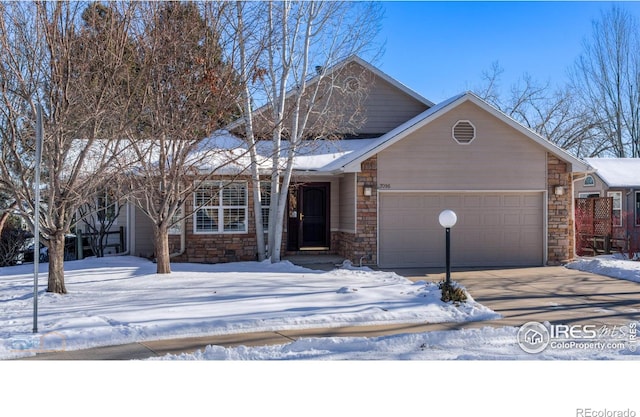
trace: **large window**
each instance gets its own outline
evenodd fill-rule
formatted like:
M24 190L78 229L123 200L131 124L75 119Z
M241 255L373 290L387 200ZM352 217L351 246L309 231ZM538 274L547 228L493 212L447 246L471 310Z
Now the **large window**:
M226 184L218 182L210 182L204 184L195 191L194 196L194 204L197 209L194 215L194 233L243 233L247 231L247 214L248 210L247 195L247 187L246 183L236 183Z
M117 225L118 207L118 203L114 190L106 190L106 191L99 193L96 199L96 206L97 210L96 212L97 220L101 223L109 224L113 225Z
M607 192L607 197L613 197L612 218L612 226L622 226L622 192L618 191L612 192Z

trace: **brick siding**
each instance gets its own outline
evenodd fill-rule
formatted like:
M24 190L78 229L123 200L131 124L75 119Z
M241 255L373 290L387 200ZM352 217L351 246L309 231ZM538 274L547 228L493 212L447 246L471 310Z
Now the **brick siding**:
M548 152L547 158L548 222L548 257L547 261L548 265L559 265L567 262L574 257L574 226L572 212L572 200L573 192L572 187L571 174L567 163L560 160ZM557 186L561 186L565 189L563 195L556 195L555 190Z
M343 257L350 260L355 264L359 264L362 257L362 264L377 265L377 156L373 156L362 163L361 168L361 172L357 174L357 179L356 202L357 206L356 221L356 233L338 232L336 240L338 254ZM365 185L372 188L372 196L364 196L364 189Z

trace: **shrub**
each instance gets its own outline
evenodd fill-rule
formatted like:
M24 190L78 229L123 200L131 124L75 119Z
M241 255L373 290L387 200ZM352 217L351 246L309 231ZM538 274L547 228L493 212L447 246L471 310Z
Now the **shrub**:
M445 281L439 282L439 288L441 291L441 300L444 302L452 302L456 305L459 305L461 303L466 302L467 298L467 294L464 288L453 282L449 284Z

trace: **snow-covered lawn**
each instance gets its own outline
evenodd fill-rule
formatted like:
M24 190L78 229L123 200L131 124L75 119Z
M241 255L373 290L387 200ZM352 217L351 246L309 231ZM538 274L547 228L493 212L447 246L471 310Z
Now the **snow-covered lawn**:
M514 416L601 415L612 410L638 416L636 382L639 361L572 361L535 359L639 359L638 355L621 349L549 349L537 355L526 354L516 343L517 328L503 326L368 338L306 338L281 346L223 348L214 346L190 355L165 356L159 359L216 359L208 361L44 362L4 361L0 381L4 411L29 408L34 414L75 416L152 415L156 416L215 414L276 416L289 409L310 416L343 415L375 416L396 415ZM287 264L246 263L219 265L174 264L171 276L155 276L152 263L131 257L69 262L66 266L69 295L61 296L44 293L45 272L42 276L39 300L39 331L65 340L67 349L159 338L240 331L394 322L457 321L495 318L496 314L472 301L460 309L440 302L434 283L413 283L392 273L346 268L330 272L314 271ZM0 269L0 354L5 358L28 354L32 333L32 276L30 266ZM634 280L640 263L604 258L579 260L568 267ZM268 359L307 359L300 361L274 361Z
M43 264L38 305L38 335L33 335L33 280L32 265L26 265L0 269L0 359L32 355L37 351L61 349L70 350L156 339L257 331L397 323L457 322L500 318L497 314L472 300L457 307L439 300L440 294L436 283L413 282L396 274L346 266L329 272L311 270L285 262L275 264L252 262L211 265L195 264L174 264L171 275L156 275L154 264L144 259L133 257L107 257L69 262L65 265L68 295L45 293L47 264Z
M158 339L244 332L397 323L456 322L498 319L499 315L471 299L459 306L443 303L436 283L420 281L415 283L393 273L353 267L347 264L330 272L312 270L284 262L278 264L251 262L212 265L194 264L174 264L171 275L156 275L154 263L135 257L108 257L66 263L67 296L45 293L46 264L42 265L38 315L39 334L33 335L33 277L31 264L0 269L0 359L28 356L38 351L64 349L69 350ZM549 349L535 356L524 352L517 343L517 327L486 328L367 338L307 338L281 346L224 348L215 346L194 354L168 355L161 359L374 359L378 360L399 359L636 359L637 355L627 349ZM640 282L640 263L609 256L576 260L567 267Z

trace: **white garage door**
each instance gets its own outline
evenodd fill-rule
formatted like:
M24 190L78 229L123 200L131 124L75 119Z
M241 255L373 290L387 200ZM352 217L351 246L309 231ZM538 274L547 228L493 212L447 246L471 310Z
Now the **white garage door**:
M466 193L462 194L400 193L380 193L379 236L379 265L385 267L443 267L445 263L445 230L439 225L438 216L443 209L452 209L457 213L458 221L451 233L451 261L453 267L529 266L542 265L544 248L543 193Z

